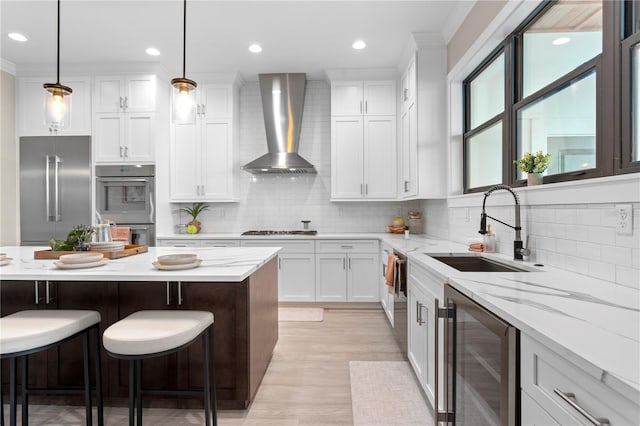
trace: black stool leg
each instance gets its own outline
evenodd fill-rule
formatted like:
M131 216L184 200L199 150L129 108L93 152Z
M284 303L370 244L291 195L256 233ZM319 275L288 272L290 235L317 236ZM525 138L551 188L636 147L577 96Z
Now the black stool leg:
M17 367L17 357L10 358L10 426L16 426L16 409L17 401L16 403L17 383L16 373Z
M94 326L95 336L95 378L96 388L97 410L98 426L104 426L103 405L102 385L101 374L101 361L100 338L99 329L98 325Z
M214 338L214 334L213 325L211 325L208 332L209 334L209 357L210 383L210 392L211 404L213 415L213 426L217 426L217 410L216 387L215 373Z
M92 426L92 407L91 392L90 377L89 373L90 369L89 350L89 331L87 328L83 334L83 346L84 382L85 409L86 415L86 422L87 426Z
M28 363L28 355L22 356L22 368L21 391L22 417L22 426L28 426Z
M209 352L210 345L209 344L209 336L206 331L202 335L202 354L203 376L203 395L204 399L205 419L205 425L210 426L211 424L210 385L209 360L210 355Z
M134 396L136 387L135 380L135 362L133 359L129 361L129 426L135 426L134 421L135 417L134 412L135 401Z
M136 365L136 390L137 420L137 425L142 426L142 384L141 386L142 378L142 359L138 359L135 361Z

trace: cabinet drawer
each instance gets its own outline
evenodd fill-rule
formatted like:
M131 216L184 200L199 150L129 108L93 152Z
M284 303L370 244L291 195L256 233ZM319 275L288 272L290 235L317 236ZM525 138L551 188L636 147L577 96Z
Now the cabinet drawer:
M347 253L351 252L368 253L378 253L379 247L379 242L376 240L316 240L316 248L318 253L332 253L341 252Z
M240 245L240 241L238 240L202 240L201 242L201 246L206 247L239 247Z
M191 240L184 239L186 240L166 239L167 240L159 239L157 241L158 246L163 247L200 247L200 241L189 239Z
M525 334L521 334L521 388L543 409L560 424L569 424L592 425L585 415L581 414L578 408L572 406L570 402L563 399L558 393L573 394L572 401L596 419L607 419L612 426L621 425L640 424L640 406L628 397L617 392L574 364L569 362L545 346Z
M282 247L281 253L314 253L315 248L313 240L295 240L273 239L267 239L263 240L241 240L241 247Z

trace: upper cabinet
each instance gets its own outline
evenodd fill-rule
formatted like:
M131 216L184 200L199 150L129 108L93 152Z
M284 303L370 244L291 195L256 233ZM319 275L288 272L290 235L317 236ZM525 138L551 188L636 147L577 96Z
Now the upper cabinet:
M394 81L339 81L331 83L331 116L376 115L396 115L396 85Z
M74 77L66 78L60 83L73 89L70 121L69 127L54 130L44 123L44 93L43 84L55 81L55 77L44 77L42 78L20 78L18 84L18 130L19 136L79 135L91 135L91 85L89 77Z
M415 52L401 78L401 90L400 94L401 104L400 112L401 130L401 136L399 146L400 166L400 171L398 175L400 185L399 190L399 198L403 199L408 198L414 198L418 196L418 121L417 113L418 107L416 100L417 98L417 78L416 57Z
M396 81L332 81L331 98L331 162L332 200L389 200L396 199L397 191L396 144L397 140L396 119Z
M94 101L93 134L95 158L96 163L118 163L131 161L140 162L154 162L153 144L155 129L154 119L157 78L153 75L133 75L131 76L118 76L96 77L94 81Z
M229 202L236 201L235 188L239 166L235 163L237 156L233 154L237 147L237 108L237 87L232 84L199 84L196 90L196 122L187 124L172 124L170 156L171 166L170 200L174 202L208 201L217 202Z
M414 54L404 72L401 78L401 90L400 94L401 102L401 112L407 111L411 105L415 103L417 96L417 75L416 58Z

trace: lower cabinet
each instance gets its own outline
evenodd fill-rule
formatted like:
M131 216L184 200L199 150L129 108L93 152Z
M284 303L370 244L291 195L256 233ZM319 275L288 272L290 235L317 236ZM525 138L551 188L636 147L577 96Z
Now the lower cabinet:
M594 424L627 425L640 425L640 401L630 395L609 386L600 379L602 372L588 372L525 333L521 333L521 425L590 425ZM587 415L600 422L596 423L588 420Z
M386 274L388 266L388 258L393 249L388 244L383 244L380 251L381 275L379 280L380 284L380 292L379 296L382 307L392 327L394 326L394 298L393 287L388 286L386 283Z
M418 285L409 281L408 285L407 308L408 317L407 321L408 325L408 358L410 363L413 368L417 378L422 387L426 387L427 365L427 349L428 331L425 320L423 319L425 302L426 298L423 292Z
M378 255L363 253L333 254L323 253L316 255L316 301L357 302L375 302L379 300L378 273Z

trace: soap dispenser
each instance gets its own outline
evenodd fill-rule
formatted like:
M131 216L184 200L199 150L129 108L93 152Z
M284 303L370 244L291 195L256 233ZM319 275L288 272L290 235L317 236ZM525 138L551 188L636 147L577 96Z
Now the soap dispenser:
M492 253L495 252L495 235L492 231L490 223L488 226L487 224L487 232L483 237L483 251L488 253Z

